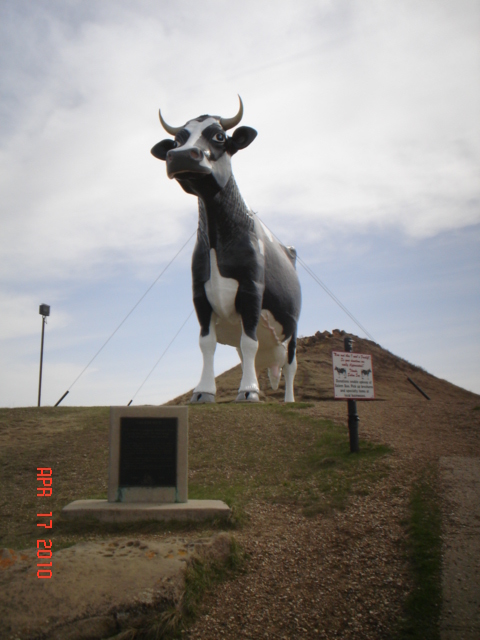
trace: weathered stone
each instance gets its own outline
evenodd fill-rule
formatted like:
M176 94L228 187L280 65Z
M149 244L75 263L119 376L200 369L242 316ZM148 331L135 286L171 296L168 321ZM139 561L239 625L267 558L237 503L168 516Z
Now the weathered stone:
M98 616L73 622L58 628L52 631L50 636L52 640L102 640L112 635L117 629L116 620L111 616Z

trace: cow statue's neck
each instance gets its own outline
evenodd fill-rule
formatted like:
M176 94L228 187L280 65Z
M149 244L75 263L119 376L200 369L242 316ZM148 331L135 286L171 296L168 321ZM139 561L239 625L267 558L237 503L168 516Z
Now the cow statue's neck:
M258 135L253 128L240 126L228 137L226 131L237 126L243 114L242 102L236 117L227 118L205 115L189 121L182 127L167 126L160 113L161 124L175 139L162 140L152 148L152 155L166 162L168 177L176 180L187 193L197 196L199 213L197 240L192 259L192 279L193 299L200 326L200 346L203 357L203 369L200 381L194 391L191 402L214 402L216 390L214 371L214 354L217 342L236 346L242 361L242 374L237 401L258 402L260 392L256 370L267 367L272 388L277 389L283 369L285 377L285 401L294 402L293 385L296 368L296 332L301 303L300 288L295 268L295 251L278 243L250 210L241 195L231 171L231 157L238 151L247 147Z
M198 229L199 237L204 241L208 238L208 246L217 250L217 243L228 244L235 242L239 232L248 232L254 229L254 221L246 203L241 195L235 180L232 175L224 188L216 193L213 197L205 197L199 196L198 200L199 216L199 224Z

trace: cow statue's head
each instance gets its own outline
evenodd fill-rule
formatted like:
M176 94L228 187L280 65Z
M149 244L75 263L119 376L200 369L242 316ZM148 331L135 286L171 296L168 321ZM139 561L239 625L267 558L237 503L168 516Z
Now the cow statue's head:
M223 189L232 175L231 164L231 156L239 150L248 146L256 137L257 131L250 127L242 126L236 129L231 136L227 136L226 131L238 125L243 115L243 104L239 95L240 104L238 113L233 118L223 118L219 116L204 115L189 121L182 127L172 127L165 122L159 109L160 121L163 127L174 139L166 139L156 144L151 150L152 155L159 159L166 161L167 174L170 179L175 178L186 192L200 196L205 189L217 191Z

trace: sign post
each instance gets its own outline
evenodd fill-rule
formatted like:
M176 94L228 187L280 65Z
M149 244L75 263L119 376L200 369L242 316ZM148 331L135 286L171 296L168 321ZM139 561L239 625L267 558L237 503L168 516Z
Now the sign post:
M371 355L353 353L353 338L345 337L344 342L344 352L338 351L332 351L335 399L346 399L348 404L348 424L350 439L350 452L359 453L359 442L358 433L359 417L357 412L356 399L374 399L373 375Z
M356 400L350 399L347 400L348 408L348 425L350 441L350 453L359 453L359 443L358 432L359 418L357 410ZM353 352L353 340L348 337L344 339L344 351L349 353Z

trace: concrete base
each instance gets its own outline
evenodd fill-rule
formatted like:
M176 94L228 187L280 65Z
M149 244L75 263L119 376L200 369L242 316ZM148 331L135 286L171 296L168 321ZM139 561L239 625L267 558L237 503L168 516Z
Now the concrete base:
M77 500L64 507L61 513L63 517L68 519L91 518L104 522L126 522L152 520L165 521L174 520L185 521L189 520L199 521L211 518L227 518L231 512L230 507L220 500L189 500L185 503L165 503L161 504L149 503L131 503L109 502L105 500Z

